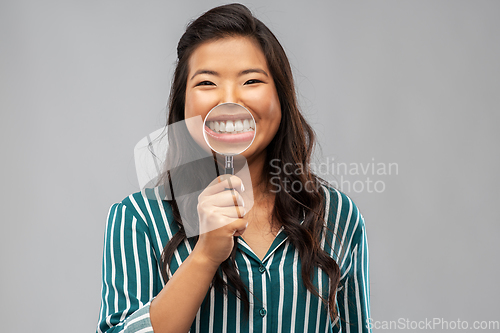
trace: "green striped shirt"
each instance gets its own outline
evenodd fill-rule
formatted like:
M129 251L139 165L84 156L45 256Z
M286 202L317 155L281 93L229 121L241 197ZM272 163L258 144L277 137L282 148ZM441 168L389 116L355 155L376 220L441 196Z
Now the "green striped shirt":
M236 257L237 268L242 280L249 288L250 312L246 314L244 305L231 291L226 295L212 288L208 292L193 322L190 332L366 332L371 332L367 327L367 320L370 316L369 301L368 248L363 217L349 197L334 189L324 187L326 195L325 220L327 224L321 239L321 247L337 261L341 272L341 280L336 290L338 318L332 321L328 314L328 309L321 300L306 289L301 278L301 263L298 251L288 239L282 227L262 261L254 253L241 237L238 238ZM160 272L162 250L173 234L178 231L170 205L163 201L158 187L132 194L119 203L112 205L108 214L103 252L102 299L97 332L153 332L149 315L149 302L161 291L165 284ZM187 239L175 250L168 275L172 276L194 247L193 239ZM331 293L328 275L317 267L312 282L322 295ZM173 313L164 316L177 316L181 314Z

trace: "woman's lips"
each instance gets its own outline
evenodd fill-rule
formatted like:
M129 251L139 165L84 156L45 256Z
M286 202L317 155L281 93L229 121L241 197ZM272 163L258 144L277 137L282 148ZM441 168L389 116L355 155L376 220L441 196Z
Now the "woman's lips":
M205 124L205 132L212 138L219 141L229 143L241 143L246 142L250 143L255 135L255 131L252 129L248 131L237 133L239 132L225 133L219 133L215 132L207 126Z

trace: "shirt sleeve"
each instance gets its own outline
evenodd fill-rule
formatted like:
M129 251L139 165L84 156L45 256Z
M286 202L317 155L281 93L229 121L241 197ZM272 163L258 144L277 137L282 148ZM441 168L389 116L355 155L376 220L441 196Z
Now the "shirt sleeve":
M363 216L351 200L344 196L352 207L349 224L354 225L352 232L352 240L348 246L346 254L349 258L346 262L347 267L344 272L338 287L337 297L337 301L342 329L342 332L370 333L371 331L369 324L370 312L369 266L368 244L367 242L366 229Z
M105 232L103 253L102 272L101 306L96 333L137 332L153 332L149 315L149 305L154 295L157 270L157 264L153 254L147 225L140 217L136 217L127 206L122 203L115 203L109 210Z

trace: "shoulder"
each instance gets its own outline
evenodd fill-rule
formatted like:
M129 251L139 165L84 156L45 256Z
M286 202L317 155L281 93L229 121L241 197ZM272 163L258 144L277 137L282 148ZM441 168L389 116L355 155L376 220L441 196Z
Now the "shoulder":
M139 223L144 223L149 228L156 228L160 225L170 228L175 225L171 206L165 199L164 191L162 185L154 188L147 188L129 195L119 202L114 204L110 210L110 214L113 210L122 209L127 215L135 217Z
M337 223L347 224L358 221L358 225L360 222L364 227L364 219L360 211L352 199L344 193L332 187L328 187L324 185L321 185L325 193L325 220L329 223Z
M345 256L352 252L358 244L364 242L365 235L365 223L364 218L360 211L352 199L348 195L332 187L322 186L325 193L325 224L327 232L329 236L328 238L333 249L332 253L335 253L335 259L343 263Z

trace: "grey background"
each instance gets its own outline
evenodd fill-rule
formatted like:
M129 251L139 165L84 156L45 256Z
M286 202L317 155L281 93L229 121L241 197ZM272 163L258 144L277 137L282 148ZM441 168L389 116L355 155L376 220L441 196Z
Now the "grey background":
M398 174L368 176L385 183L384 192L347 191L362 211L367 223L371 260L372 319L380 321L406 319L417 321L439 317L449 321L500 320L499 217L499 150L500 26L498 1L261 1L246 1L251 10L271 28L286 49L293 67L302 109L317 132L322 151L317 151L316 159L348 163L398 163ZM213 1L5 1L0 2L0 87L2 171L0 253L0 320L3 332L87 332L95 330L99 307L102 245L106 215L111 204L138 190L133 158L133 147L141 138L165 124L165 107L175 59L175 47L188 21L221 2ZM344 175L349 181L366 180L366 175ZM322 176L335 179L329 172Z

